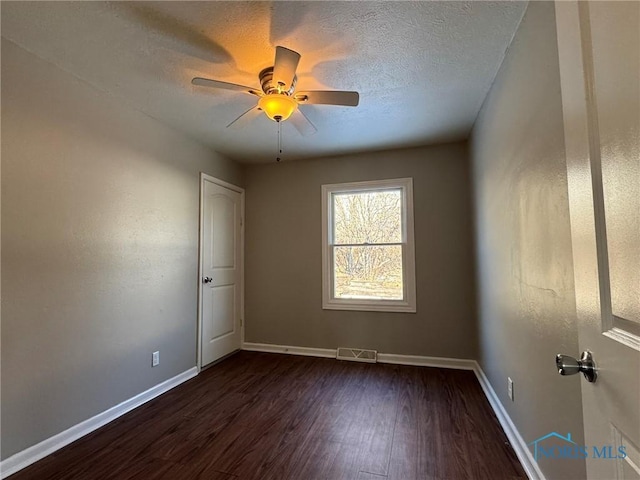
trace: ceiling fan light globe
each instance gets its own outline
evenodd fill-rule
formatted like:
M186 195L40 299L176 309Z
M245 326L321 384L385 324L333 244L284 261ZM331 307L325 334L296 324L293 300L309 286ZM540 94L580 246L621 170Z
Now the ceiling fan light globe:
M284 94L278 94L276 93L263 96L258 103L259 108L262 109L269 118L275 121L283 121L288 119L294 112L297 108L298 104L294 99Z

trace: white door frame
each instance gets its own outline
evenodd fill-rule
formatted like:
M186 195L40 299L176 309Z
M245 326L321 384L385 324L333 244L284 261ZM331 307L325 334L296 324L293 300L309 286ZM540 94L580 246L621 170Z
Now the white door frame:
M241 210L240 214L241 218L240 235L240 309L241 349L244 344L244 235L245 195L244 189L235 185L201 172L200 177L199 218L199 237L198 260L198 271L197 286L198 284L197 307L198 316L197 325L197 368L199 373L202 368L202 302L203 251L204 197L204 182L208 181L233 191L240 193L241 201Z

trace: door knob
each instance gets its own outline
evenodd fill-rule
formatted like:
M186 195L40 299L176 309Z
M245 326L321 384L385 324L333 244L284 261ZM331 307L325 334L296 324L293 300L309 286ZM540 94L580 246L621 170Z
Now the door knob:
M212 282L213 280L212 278L207 276L208 277L203 277L203 283L207 284Z
M559 374L564 376L569 375L573 375L582 372L587 380L587 381L592 383L596 381L597 375L597 369L592 354L588 351L584 351L579 361L571 356L560 354L556 354L556 365Z

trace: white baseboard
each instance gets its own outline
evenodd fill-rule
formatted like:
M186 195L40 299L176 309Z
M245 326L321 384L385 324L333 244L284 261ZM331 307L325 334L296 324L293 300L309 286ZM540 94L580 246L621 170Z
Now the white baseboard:
M328 349L307 347L291 346L279 345L273 344L253 343L245 342L242 347L242 350L271 353L279 353L317 357L328 358L336 358L337 353L336 349Z
M476 364L475 360L440 357L434 357L411 355L405 355L378 353L378 363L433 367L470 370L474 370Z
M460 359L441 357L435 357L378 353L377 357L379 363L446 368L469 370L474 372L510 443L528 476L532 480L546 480L533 456L497 396L477 361L468 359ZM278 345L272 344L244 343L242 349L252 351L301 355L330 358L336 358L336 350L317 348Z
M506 411L488 380L478 363L474 361L475 365L474 371L483 390L505 433L509 441L530 480L545 480L545 476L540 469L531 452Z
M196 376L198 371L196 366L151 388L103 412L41 442L26 449L0 462L0 478L5 478L17 472L78 439L92 432L130 411L177 386L182 383Z
M447 358L443 357L433 357L377 353L377 359L378 363L425 366L471 370L476 369L476 362L472 360ZM242 350L271 353L279 353L328 358L336 358L337 353L336 349L331 349L283 345L245 342L242 347Z

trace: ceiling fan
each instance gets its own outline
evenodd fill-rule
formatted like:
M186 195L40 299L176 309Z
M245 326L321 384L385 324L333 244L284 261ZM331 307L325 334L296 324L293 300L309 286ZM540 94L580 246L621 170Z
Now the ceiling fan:
M261 89L254 88L232 83L198 77L192 78L192 84L199 86L218 88L243 92L259 97L257 105L251 108L230 123L227 127L237 124L238 120L259 115L262 111L271 119L279 123L291 118L291 122L302 135L308 135L316 132L316 128L306 116L298 109L298 105L323 104L321 105L357 106L359 102L359 93L354 91L296 91L297 76L296 71L300 58L300 54L283 46L277 46L274 65L263 69L259 74Z

